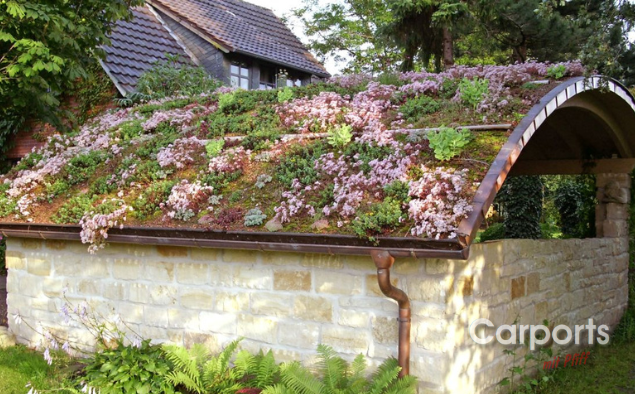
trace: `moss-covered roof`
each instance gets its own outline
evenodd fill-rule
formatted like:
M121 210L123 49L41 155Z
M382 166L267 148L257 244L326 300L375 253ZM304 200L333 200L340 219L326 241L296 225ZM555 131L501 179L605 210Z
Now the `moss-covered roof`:
M410 73L385 76L376 81L361 75L333 78L328 82L303 87L264 91L233 91L224 87L209 95L163 99L103 114L73 133L53 136L44 147L28 155L0 180L0 219L6 223L81 224L83 241L95 249L103 244L108 229L119 226L208 229L212 230L353 235L373 241L379 236L431 239L455 239L458 223L469 214L473 196L512 128L543 95L554 87L554 79L580 75L583 71L578 63L555 65L530 63L505 67L455 68L443 73Z

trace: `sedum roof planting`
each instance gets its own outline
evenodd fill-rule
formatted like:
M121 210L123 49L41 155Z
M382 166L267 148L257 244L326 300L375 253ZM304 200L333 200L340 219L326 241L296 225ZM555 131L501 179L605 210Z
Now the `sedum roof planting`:
M390 239L456 244L458 225L470 214L475 193L514 126L558 82L547 79L554 65L529 63L505 67L455 68L443 73L407 73L384 77L379 81L360 75L333 78L326 83L275 91L234 91L224 87L208 95L167 98L101 114L71 134L52 136L44 147L28 155L0 180L0 229L15 223L81 225L81 238L93 252L104 246L110 230L122 227L151 229L143 236L162 236L169 230L195 229L206 238L231 234L265 233L282 231L291 243L304 239L300 234L321 234L321 243L339 243L332 235L355 237L364 246L390 244ZM559 65L566 77L580 76L584 69L576 62Z

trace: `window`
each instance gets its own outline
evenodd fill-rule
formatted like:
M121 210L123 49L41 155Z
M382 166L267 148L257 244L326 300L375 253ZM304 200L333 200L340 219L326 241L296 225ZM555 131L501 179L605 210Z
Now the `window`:
M241 88L247 90L250 88L249 77L249 70L245 64L234 63L236 64L231 64L230 72L231 76L231 86L235 88Z
M260 72L260 79L259 90L268 90L276 88L276 77L274 69L266 67L261 67Z
M302 84L300 79L292 80L294 79L287 79L287 86L290 87L297 86L301 86Z

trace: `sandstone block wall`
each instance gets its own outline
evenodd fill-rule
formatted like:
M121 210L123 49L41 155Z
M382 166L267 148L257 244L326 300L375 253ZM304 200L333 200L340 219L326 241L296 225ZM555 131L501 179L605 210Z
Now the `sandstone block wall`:
M360 257L112 244L96 255L89 255L81 243L10 238L7 244L9 315L19 313L30 325L48 327L90 347L90 337L81 326L67 327L59 314L65 287L67 300L75 304L85 301L106 318L119 314L138 334L162 342L168 341L188 346L195 342L204 343L216 350L237 337L244 337L243 347L251 350L272 349L279 361L295 359L311 362L318 342L330 345L348 359L362 352L376 365L387 357L397 355L397 304L381 295L376 280L375 267L370 257ZM510 240L474 245L468 261L397 259L392 275L394 284L405 290L412 300L411 372L420 379L420 393L492 393L512 362L500 345L477 345L468 336L469 323L479 318L488 318L497 326L519 320L525 324L540 324L546 318L553 324L584 324L590 316L598 323L613 326L618 322L627 302L628 243L626 238L540 241ZM10 327L21 342L37 346L42 339L24 324L17 325L10 316Z

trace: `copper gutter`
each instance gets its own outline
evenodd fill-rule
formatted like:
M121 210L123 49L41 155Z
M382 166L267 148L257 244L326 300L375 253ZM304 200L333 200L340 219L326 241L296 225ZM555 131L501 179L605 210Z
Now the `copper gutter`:
M399 376L400 378L409 375L410 357L410 341L411 315L410 300L404 291L392 286L390 279L390 272L395 260L393 256L388 252L384 250L375 250L371 252L371 256L377 268L378 283L381 290L384 295L396 301L399 307L399 335L398 362L401 369Z
M132 227L126 227L122 229L113 228L108 231L108 242L149 245L163 245L189 247L201 247L250 250L353 255L370 255L371 251L381 248L395 257L466 259L469 249L456 239L446 240L423 239L411 237L378 237L378 244L353 236L324 234L326 235L295 233L275 233L197 229ZM74 225L24 224L16 223L0 223L0 234L7 237L32 238L47 240L59 240L80 241L81 226Z

